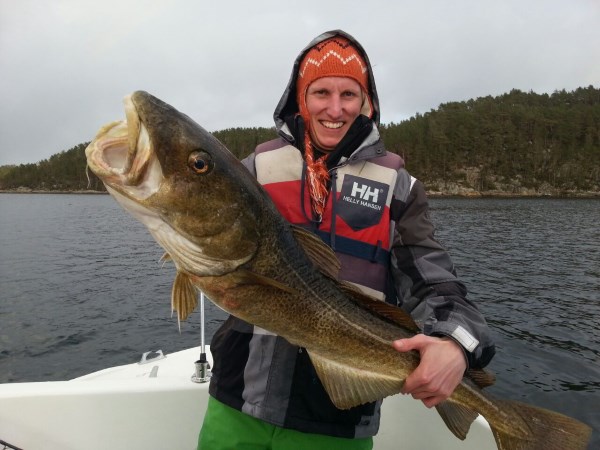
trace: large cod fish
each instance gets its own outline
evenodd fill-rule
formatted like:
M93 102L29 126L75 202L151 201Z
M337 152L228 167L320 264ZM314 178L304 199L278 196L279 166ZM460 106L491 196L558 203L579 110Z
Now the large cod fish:
M408 315L399 308L369 298L337 279L338 262L332 251L311 233L292 226L284 220L260 185L235 157L215 138L187 116L147 93L138 91L125 98L126 120L104 126L86 149L88 166L104 183L108 190L123 207L144 224L176 265L177 272L172 293L172 305L182 321L196 308L197 290L203 291L211 301L235 316L279 335L308 351L317 373L332 401L339 408L344 409L399 393L406 378L419 363L418 352L399 353L392 346L392 341L414 335L419 329ZM483 372L470 371L448 400L437 407L447 426L457 437L464 439L473 420L479 413L489 422L499 450L527 449L549 450L585 449L591 432L588 426L563 415L521 403L494 398L479 389L487 383Z

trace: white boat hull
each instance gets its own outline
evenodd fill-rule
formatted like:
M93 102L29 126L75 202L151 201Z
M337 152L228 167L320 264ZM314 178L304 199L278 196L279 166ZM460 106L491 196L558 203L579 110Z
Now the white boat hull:
M25 450L92 450L121 449L125 450L172 449L191 450L195 448L208 398L208 383L193 383L191 379L200 351L199 347L170 354L166 358L153 360L145 364L133 364L110 368L68 381L0 384L0 440ZM496 449L489 427L481 417L474 421L466 441L460 441L451 434L435 410L429 410L410 397L397 395L384 400L381 427L374 446L376 450L409 449L479 450Z

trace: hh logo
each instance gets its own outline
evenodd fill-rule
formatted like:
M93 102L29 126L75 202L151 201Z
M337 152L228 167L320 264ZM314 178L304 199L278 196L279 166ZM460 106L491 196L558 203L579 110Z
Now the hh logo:
M380 190L379 188L375 188L365 184L360 184L356 182L353 182L351 197L358 198L368 202L377 203Z
M356 231L378 224L382 216L385 209L389 188L388 184L347 174L343 178L342 188L337 209L339 215L352 229Z

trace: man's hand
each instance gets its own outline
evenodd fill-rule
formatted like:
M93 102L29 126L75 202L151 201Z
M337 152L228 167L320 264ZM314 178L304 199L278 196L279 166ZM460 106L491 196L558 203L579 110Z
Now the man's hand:
M406 378L402 393L411 394L413 398L421 400L429 408L435 406L448 398L462 379L467 366L466 359L462 349L457 343L448 338L440 338L419 334L411 338L397 340L393 342L394 348L400 352L405 352L413 350L417 350L420 354L421 361L415 370Z

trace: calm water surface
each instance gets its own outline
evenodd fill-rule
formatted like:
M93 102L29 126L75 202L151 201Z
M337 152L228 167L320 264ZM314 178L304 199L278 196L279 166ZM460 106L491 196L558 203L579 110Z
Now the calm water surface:
M176 319L171 317L169 298L174 269L158 262L163 252L142 226L123 211L111 197L104 195L0 194L0 382L12 382L68 379L109 366L137 361L143 351L162 349L167 353L200 344L199 313L194 313L178 332ZM549 408L577 418L595 427L592 448L600 447L600 200L510 199L431 199L432 217L438 229L437 236L450 252L471 296L486 316L497 341L497 354L489 368L497 374L497 383L489 390L502 396ZM207 302L207 342L223 319L225 314Z

